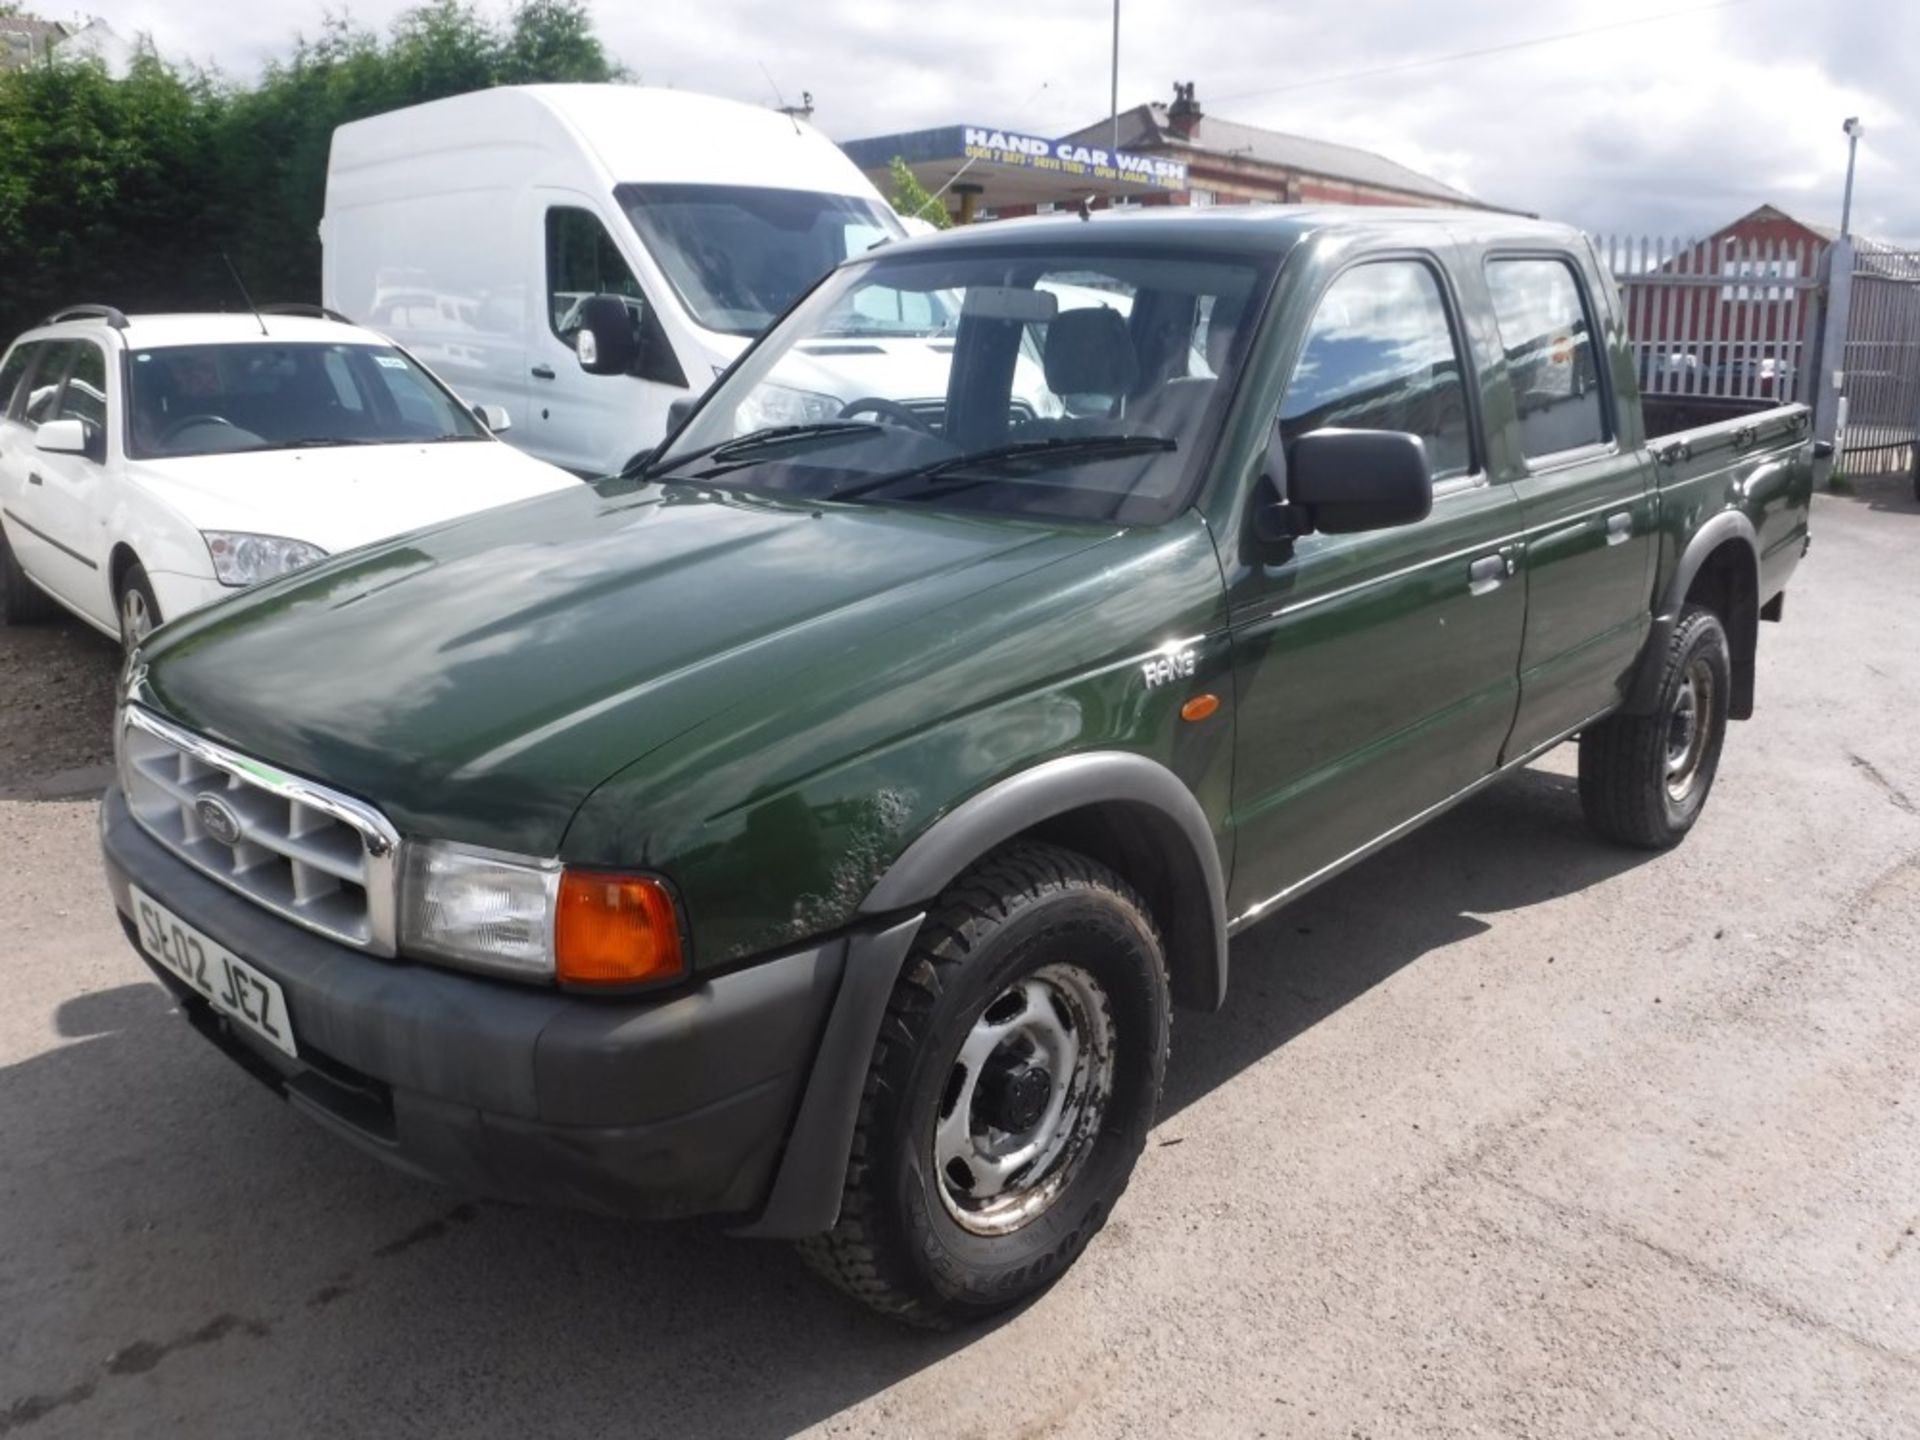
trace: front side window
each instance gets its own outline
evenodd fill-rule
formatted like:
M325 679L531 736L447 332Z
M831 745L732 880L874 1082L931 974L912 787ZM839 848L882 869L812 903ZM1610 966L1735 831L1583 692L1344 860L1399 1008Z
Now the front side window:
M1470 433L1461 359L1438 280L1428 265L1411 259L1364 263L1339 276L1320 299L1281 407L1280 424L1285 441L1324 426L1412 433L1424 440L1435 481L1465 475L1472 465Z
M836 271L720 383L651 474L804 497L1130 523L1160 523L1186 501L1238 372L1241 353L1278 258L1205 258L1076 248L1067 232L1055 244L984 253L971 249L887 255Z
M616 195L641 239L696 322L708 330L743 336L756 336L822 276L842 262L904 232L892 213L870 200L854 196L775 188L689 184L628 185L619 186Z
M547 212L547 258L549 321L555 335L571 345L580 327L580 310L587 300L598 295L612 295L630 301L637 320L642 307L642 289L619 249L595 214L575 207L554 207Z
M77 419L94 432L104 432L107 423L106 358L100 347L88 342L78 342L73 362L60 397L50 418Z
M1543 258L1491 259L1486 273L1515 402L1523 451L1529 460L1603 443L1608 437L1595 356L1593 331L1574 272L1564 260Z
M23 380L39 347L38 343L22 343L14 347L0 364L0 418L15 418L15 404Z
M358 445L483 441L489 438L469 411L403 351L385 345L341 343L278 343L265 340L239 343L154 347L134 350L128 360L129 454L144 458Z

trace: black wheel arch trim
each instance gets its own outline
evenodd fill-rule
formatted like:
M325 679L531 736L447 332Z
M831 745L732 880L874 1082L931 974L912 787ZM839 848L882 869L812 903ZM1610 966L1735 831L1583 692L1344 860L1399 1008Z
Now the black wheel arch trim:
M1709 519L1693 534L1659 597L1650 630L1628 686L1622 711L1633 714L1648 714L1657 706L1667 644L1679 620L1690 588L1711 555L1729 541L1742 542L1751 556L1757 590L1760 553L1757 533L1748 515L1731 509ZM1732 719L1749 718L1753 707L1753 648L1757 640L1758 611L1763 597L1752 596L1752 614L1722 616L1732 650L1734 677L1729 714Z
M1074 812L1101 805L1125 805L1153 818L1151 841L1166 876L1164 913L1171 989L1175 1002L1185 1008L1216 1010L1224 999L1228 970L1226 885L1220 849L1204 810L1190 788L1167 767L1145 756L1125 751L1093 751L1056 758L999 781L954 808L911 842L869 892L859 909L866 915L891 915L927 904L968 866L1001 843Z

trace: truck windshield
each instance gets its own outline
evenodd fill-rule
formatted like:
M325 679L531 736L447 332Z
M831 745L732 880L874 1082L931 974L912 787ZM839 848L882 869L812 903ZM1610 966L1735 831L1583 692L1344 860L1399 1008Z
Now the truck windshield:
M1227 402L1246 341L1271 277L1272 259L1212 258L1076 247L1069 229L1054 246L985 251L971 246L878 253L829 277L716 387L648 475L807 498L952 508L1060 518L1158 524L1183 505ZM923 322L883 341L845 339L901 315Z
M351 445L481 440L489 438L472 414L416 363L396 348L371 344L274 342L264 339L253 342L152 347L134 350L128 358L129 413L128 450L136 459Z
M626 184L615 194L642 240L697 323L709 330L743 336L757 336L805 290L844 260L903 233L893 214L869 200L854 196L772 188L693 184Z

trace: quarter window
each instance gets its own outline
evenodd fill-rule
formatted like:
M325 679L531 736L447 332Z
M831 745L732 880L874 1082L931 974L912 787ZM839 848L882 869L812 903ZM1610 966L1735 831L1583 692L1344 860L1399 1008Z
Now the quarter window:
M1441 289L1433 271L1422 262L1397 260L1365 263L1336 278L1319 303L1280 411L1284 440L1324 427L1383 430L1415 434L1424 441L1435 480L1461 476L1470 470L1472 451L1461 360Z
M1595 354L1593 328L1572 268L1563 260L1542 258L1493 259L1487 266L1488 282L1517 411L1522 451L1531 460L1602 443L1608 438Z

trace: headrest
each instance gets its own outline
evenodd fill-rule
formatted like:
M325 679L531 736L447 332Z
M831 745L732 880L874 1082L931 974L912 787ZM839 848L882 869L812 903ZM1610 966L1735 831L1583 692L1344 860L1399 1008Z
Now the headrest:
M1048 323L1044 352L1044 376L1049 389L1058 395L1125 395L1138 380L1138 361L1126 319L1112 308L1098 306L1061 311Z
M1244 300L1230 301L1223 297L1215 299L1209 318L1206 345L1208 365L1217 377L1224 372L1228 354L1246 308Z

